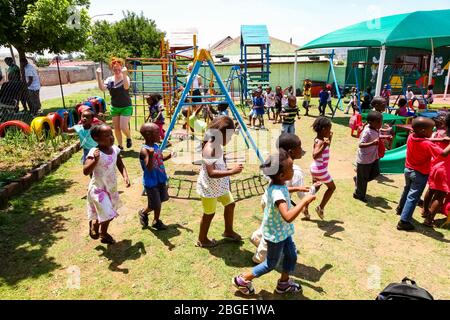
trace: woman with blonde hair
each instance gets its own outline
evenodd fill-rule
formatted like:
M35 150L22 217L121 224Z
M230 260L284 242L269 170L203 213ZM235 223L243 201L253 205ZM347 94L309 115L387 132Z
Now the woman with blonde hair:
M97 76L98 86L100 90L104 91L108 90L111 97L111 102L110 113L112 117L113 125L115 134L119 148L123 150L122 141L122 132L126 137L127 148L132 148L132 143L129 124L133 111L132 102L129 93L130 83L130 79L128 75L128 71L123 62L122 59L112 58L109 65L110 69L113 73L113 75L109 77L103 82L101 75L101 69L97 68Z

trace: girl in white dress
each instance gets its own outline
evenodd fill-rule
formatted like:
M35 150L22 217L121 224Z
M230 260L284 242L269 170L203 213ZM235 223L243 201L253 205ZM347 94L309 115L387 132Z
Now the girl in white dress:
M125 181L127 187L131 186L126 169L119 154L120 150L114 143L114 138L112 130L108 125L102 124L91 129L91 136L98 144L98 148L93 148L89 151L84 165L83 174L92 176L89 184L87 198L87 208L89 223L89 234L91 238L96 239L100 238L102 243L113 244L116 242L107 231L110 222L118 215L117 211L119 207L119 197L115 167L117 166Z

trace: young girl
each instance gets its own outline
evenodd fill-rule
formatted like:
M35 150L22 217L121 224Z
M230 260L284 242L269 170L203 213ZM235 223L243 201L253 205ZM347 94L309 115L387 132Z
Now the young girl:
M281 86L277 86L276 88L275 97L275 118L273 123L275 124L277 123L281 123L282 120L280 114L282 110L282 103L283 95Z
M224 161L223 147L230 142L235 127L232 118L225 116L212 119L205 134L202 155L202 163L197 183L197 191L201 198L203 209L203 214L200 225L199 237L197 244L198 247L213 247L218 244L214 239L207 239L209 228L216 211L216 207L218 200L224 207L225 230L222 236L235 241L241 241L242 237L233 230L233 222L235 203L232 195L230 191L230 176L241 173L244 167L240 164L231 169L227 169L226 165Z
M306 111L305 116L307 116L309 115L309 111L311 99L311 81L308 79L307 78L304 82L303 95L304 96L303 107L304 107Z
M163 128L165 121L163 113L164 109L160 102L162 98L163 97L159 94L153 94L148 97L147 96L147 100L149 111L149 120L154 123L159 127L159 130L161 139L164 139L165 135L165 131Z
M88 189L87 200L87 207L89 223L89 234L92 239L97 239L100 237L102 243L113 244L116 242L108 232L108 227L111 220L118 216L117 210L119 206L119 193L117 189L117 182L115 169L116 165L123 177L127 187L129 187L130 183L126 169L119 154L120 150L114 143L114 138L112 130L109 126L102 124L91 129L91 136L98 143L98 148L94 148L89 151L83 170L84 175L88 175L92 174Z
M425 219L424 221L424 225L431 227L433 226L434 218L439 209L443 208L446 197L450 190L450 158L440 156L434 159L428 180L429 188L424 201L424 211L423 215ZM444 125L446 131L442 133L443 127L439 128L434 138L437 139L445 139L446 137L450 137L450 114L447 114ZM448 141L446 142L438 142L439 146L444 148L448 145Z
M86 110L82 112L81 117L80 124L74 125L73 127L67 128L67 122L68 112L64 112L63 131L65 132L72 133L76 132L79 137L81 147L83 150L83 155L81 161L83 165L88 154L91 149L97 147L97 143L92 139L91 134L91 129L93 125L94 118L94 114L91 110Z
M349 104L347 106L347 110L346 108L345 114L349 114L349 111L350 107L351 107L353 111L353 116L358 109L357 92L357 91L356 87L352 87L351 92L351 96Z
M265 92L264 95L265 107L268 115L268 119L269 121L272 120L270 113L271 111L275 119L275 109L274 111L275 103L275 93L273 92L271 86L267 87Z
M244 294L251 295L256 293L251 281L273 270L276 266L280 258L281 254L283 254L282 266L283 270L275 290L278 293L297 293L301 291L301 286L289 278L289 274L293 272L296 266L297 258L297 254L296 247L292 239L294 232L294 224L292 223L307 205L315 199L315 195L308 195L303 198L298 205L292 208L288 188L285 183L294 177L293 161L285 150L279 150L279 154L275 154L270 156L261 167L265 175L270 177L271 181L266 191L267 199L267 204L264 211L263 226L263 236L267 244L267 255L265 260L251 270L233 278L231 283Z
M317 206L315 210L319 217L322 219L324 218L324 210L326 205L330 199L336 188L333 180L328 172L328 165L330 152L329 150L332 139L333 133L331 130L332 124L328 118L324 117L318 117L313 124L313 129L317 134L315 141L314 139L313 156L313 162L310 167L311 174L313 179L313 183L321 183L326 185L327 189L319 206Z
M301 140L297 135L289 133L284 133L278 139L278 148L286 151L293 161L301 159L305 152L302 148ZM297 193L298 199L302 200L309 191L313 195L315 192L315 186L309 187L304 186L304 174L301 168L294 164L293 167L294 174L292 179L286 182L289 193ZM267 244L263 237L263 225L252 234L251 241L257 248L257 249L253 257L253 261L258 264L265 260L267 251ZM261 203L264 211L267 204L267 195L265 194L262 198ZM305 209L303 212L304 215L303 220L310 220L309 214Z

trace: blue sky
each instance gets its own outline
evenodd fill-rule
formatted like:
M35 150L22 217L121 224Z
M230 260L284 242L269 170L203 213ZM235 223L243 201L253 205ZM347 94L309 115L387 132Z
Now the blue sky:
M199 32L199 46L205 47L229 35L234 38L239 35L241 24L267 24L271 36L287 41L291 38L295 44L302 45L326 33L351 24L377 17L420 10L450 9L450 4L448 0L415 0L403 1L381 0L374 1L340 0L313 0L309 1L279 0L234 0L220 1L154 0L149 1L141 0L91 0L90 16L113 12L113 16L97 17L93 19L104 19L110 21L118 20L123 17L122 10L128 10L138 12L142 11L146 17L153 19L161 30L168 32L176 28L191 27L197 28ZM418 21L415 27L419 27L424 21Z

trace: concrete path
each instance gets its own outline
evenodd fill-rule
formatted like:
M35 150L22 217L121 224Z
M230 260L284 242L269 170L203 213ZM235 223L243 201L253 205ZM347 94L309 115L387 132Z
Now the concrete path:
M83 82L63 85L63 92L65 97L71 94L76 93L80 91L90 89L97 88L97 83L94 79L94 81ZM60 86L59 85L55 86L49 86L41 87L40 93L40 97L41 101L44 101L50 99L56 98L60 98L61 96Z

